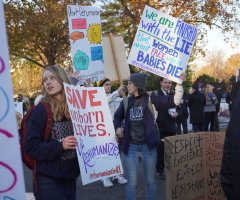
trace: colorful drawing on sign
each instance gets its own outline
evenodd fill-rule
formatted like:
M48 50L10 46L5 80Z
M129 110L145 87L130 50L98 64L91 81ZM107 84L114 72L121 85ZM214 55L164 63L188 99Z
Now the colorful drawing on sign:
M72 29L86 29L87 28L87 24L86 19L72 19Z
M73 64L76 70L80 71L81 70L87 70L89 65L89 57L83 52L79 50L78 50L76 54L74 56L73 60Z
M87 35L88 39L89 40L91 44L96 44L101 43L101 28L100 24L96 24L92 25L89 25L89 27L87 31Z
M0 87L0 95L1 99L0 114L0 121L1 121L5 118L9 111L9 100L7 95L5 91Z
M2 73L5 69L5 65L3 60L0 56L0 73Z
M70 40L71 38L73 40L73 44L74 44L76 40L83 39L84 37L84 33L75 31L76 32L72 32L70 36Z
M4 193L11 190L16 184L17 180L17 175L16 173L11 167L4 163L0 161L0 167L2 166L9 171L10 171L10 172L13 176L13 181L10 177L8 180L12 180L12 184L11 182L10 185L5 188L0 188L0 193ZM1 175L6 174L8 173L3 169L0 170L2 172L0 173L4 173ZM4 184L8 184L10 183L6 180L5 179ZM1 186L2 187L2 183Z
M92 61L101 60L104 64L103 55L103 50L102 46L98 46L100 47L91 47L91 59Z
M146 5L138 28L128 60L128 63L145 70L155 74L169 79L173 81L181 83L181 79L180 81L179 78L180 73L185 71L195 39L197 34L197 30L196 28L173 17L168 15Z
M4 134L5 135L9 138L14 137L12 134L5 130L1 129L0 128L0 133Z
M83 158L83 161L85 169L86 174L88 173L88 169L92 169L92 167L94 167L97 162L97 160L102 159L108 159L109 161L109 157L113 157L117 158L119 155L119 150L117 145L113 143L106 143L99 145L97 145L88 149L84 148L83 140L80 138L79 137L78 151L79 155Z

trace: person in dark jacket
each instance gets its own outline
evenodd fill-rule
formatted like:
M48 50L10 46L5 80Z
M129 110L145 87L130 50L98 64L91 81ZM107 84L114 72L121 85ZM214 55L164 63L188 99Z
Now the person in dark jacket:
M240 80L239 80L234 84L233 84L231 92L230 97L232 104L232 109L234 106L235 100L237 95L240 88Z
M227 128L226 133L224 144L222 161L220 173L221 184L225 194L228 200L236 200L240 199L240 147L239 142L240 144L240 119L239 115L240 111L240 92L238 92L232 112L230 120Z
M181 101L180 100L180 104L179 106L182 110L182 114L180 115L178 115L177 119L176 117L177 131L177 135L181 135L181 125L182 127L183 133L186 134L188 133L188 125L187 121L189 114L185 96L184 95Z
M218 101L218 104L214 105L216 106L215 119L214 127L214 131L219 132L219 119L218 115L220 110L221 96L221 95L217 89L216 88L216 84L213 83L211 84L213 88L213 92L215 95Z
M57 199L76 200L76 179L80 173L76 150L77 142L76 138L75 138L72 124L64 92L63 82L70 84L70 80L67 74L63 68L56 66L45 67L42 77L43 91L43 96L41 100L49 104L51 108L53 119L52 127L49 138L46 142L42 139L43 137L48 118L44 105L38 104L33 110L27 121L26 133L24 141L24 149L26 154L33 159L37 161L36 167L37 179L33 180L34 189L36 185L38 190L34 190L34 195L37 200L50 200Z
M137 73L130 76L128 80L128 93L131 95L128 100L128 106L125 112L123 100L114 115L114 124L117 136L120 138L120 145L122 145L122 150L124 154L124 161L126 168L127 178L128 180L126 188L126 200L136 200L137 175L139 160L140 156L143 164L146 187L146 199L156 199L156 165L157 155L156 146L160 143L160 138L155 124L155 120L148 106L149 99L159 113L163 109L176 107L179 103L182 97L183 89L181 85L177 85L175 89L176 91L175 96L161 96L152 94L150 97L145 91L147 80L146 73ZM124 119L125 120L124 131L121 126ZM185 80L185 74L181 74L180 77Z
M224 99L226 98L226 94L227 88L226 84L221 77L220 79L219 77L218 82L219 82L217 88L216 88L219 93L221 94L221 98L225 98Z
M193 132L200 132L204 131L204 107L206 104L206 99L204 94L198 91L198 86L197 84L193 84L192 87L193 93L189 95L187 102L187 106L189 107L190 111L190 123L191 123L193 128Z
M170 109L165 108L165 109L158 113L157 120L156 120L160 134L160 145L157 146L157 166L156 164L157 172L157 177L161 179L165 179L164 168L164 143L163 141L164 137L167 137L176 135L176 118L178 117L182 117L182 113L183 113L182 107L177 106L176 108ZM172 81L162 77L160 79L160 84L161 86L157 92L154 93L161 96L169 95L172 96L175 94L170 90L172 86Z
M233 106L231 97L232 95L231 96L232 90L233 83L232 82L231 87L227 93L226 98L226 103L228 103L229 107L229 111L231 115L232 108Z

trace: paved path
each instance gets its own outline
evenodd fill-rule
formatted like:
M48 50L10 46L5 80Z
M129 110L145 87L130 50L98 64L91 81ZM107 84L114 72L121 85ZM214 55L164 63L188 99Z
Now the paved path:
M114 186L110 188L104 188L100 181L99 181L89 184L83 186L81 182L81 178L80 177L78 181L77 192L77 196L78 200L124 200L125 198L125 185L121 185L117 183L114 183ZM137 200L145 200L145 185L143 176L143 172L142 163L140 163L139 168L138 184L137 195ZM26 192L32 192L32 183L31 179L32 175L30 170L27 167L23 166L24 170ZM166 181L157 179L157 200L165 200L165 182Z

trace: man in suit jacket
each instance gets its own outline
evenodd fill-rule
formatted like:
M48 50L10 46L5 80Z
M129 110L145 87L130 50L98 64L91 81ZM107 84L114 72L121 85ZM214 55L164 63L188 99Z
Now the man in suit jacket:
M160 144L157 148L157 167L156 165L157 171L157 176L161 179L165 179L164 170L164 144L162 140L165 137L172 136L176 135L176 120L175 122L176 117L181 116L182 114L182 109L180 108L177 108L173 109L169 109L161 110L161 112L158 112L157 120L156 120L160 134L161 143ZM171 91L172 81L162 77L160 79L160 83L161 87L156 93L155 91L156 94L161 96L168 95L174 95L174 92Z
M193 92L189 97L187 103L188 107L189 105L190 113L190 123L192 124L193 132L200 132L204 131L204 107L206 104L206 99L205 95L198 90L198 86L197 84L193 84L192 86Z

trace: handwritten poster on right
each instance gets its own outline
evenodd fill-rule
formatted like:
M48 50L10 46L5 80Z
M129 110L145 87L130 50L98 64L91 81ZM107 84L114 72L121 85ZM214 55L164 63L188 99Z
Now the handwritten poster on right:
M166 184L166 199L170 200L174 199L179 200L226 200L221 184L220 177L221 159L222 161L223 148L225 133L221 132L203 132L199 133L194 133L175 136L165 138L164 146L165 150L165 162Z
M145 6L142 16L131 50L128 60L128 63L137 67L155 74L166 78L178 83L181 83L181 79L179 79L179 75L183 72L185 72L188 62L197 34L197 29L193 26L186 23L167 14L148 6Z

